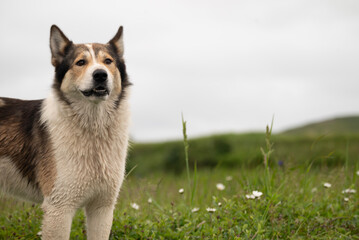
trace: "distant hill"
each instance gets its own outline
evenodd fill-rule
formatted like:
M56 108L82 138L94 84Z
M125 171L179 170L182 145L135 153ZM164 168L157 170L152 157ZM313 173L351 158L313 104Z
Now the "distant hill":
M273 167L279 162L285 162L285 166L303 166L311 162L311 167L329 167L344 166L347 160L352 164L356 164L359 154L359 117L354 118L349 118L335 119L298 128L289 131L285 134L277 134L273 135L272 140L274 151L271 157L271 163ZM189 164L192 168L196 162L197 169L240 168L255 168L259 166L263 166L263 155L261 151L261 147L265 148L266 144L265 138L265 134L263 133L229 134L225 134L196 138L189 138ZM126 167L128 171L135 169L132 174L139 176L143 176L149 174L168 172L179 174L186 170L184 147L182 140L158 143L133 143L129 155L128 161ZM330 133L321 139L319 133ZM341 132L337 135L335 132Z
M291 129L282 132L282 134L287 135L298 135L313 136L328 135L326 134L333 135L359 135L359 116L351 116L349 117L341 117L305 125L304 126Z

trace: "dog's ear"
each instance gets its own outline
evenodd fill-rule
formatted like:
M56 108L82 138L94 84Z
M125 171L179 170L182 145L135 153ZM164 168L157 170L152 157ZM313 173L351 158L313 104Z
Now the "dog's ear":
M52 25L51 27L50 34L50 50L51 48L52 57L51 61L53 66L57 66L61 63L65 56L65 51L68 46L72 44L72 43L56 25Z
M123 28L124 27L120 26L115 36L110 40L108 44L109 44L115 48L117 54L121 57L122 57L124 53L123 36Z

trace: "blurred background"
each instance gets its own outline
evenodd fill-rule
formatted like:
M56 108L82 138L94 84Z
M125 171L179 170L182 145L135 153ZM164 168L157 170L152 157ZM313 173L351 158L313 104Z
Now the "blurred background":
M188 129L190 136L201 136L216 133L262 131L275 114L274 132L279 132L296 126L339 116L355 115L359 113L357 106L359 99L358 65L359 61L359 2L347 0L341 1L251 1L247 0L239 1L230 0L224 1L201 0L197 1L167 1L163 0L145 1L63 1L0 1L0 64L2 72L0 80L0 96L28 99L46 98L53 80L53 68L50 62L49 33L51 24L57 24L74 43L95 42L105 43L112 38L120 25L124 25L125 53L130 79L134 84L131 97L133 117L131 135L135 142L163 141L181 138L181 112L189 123Z

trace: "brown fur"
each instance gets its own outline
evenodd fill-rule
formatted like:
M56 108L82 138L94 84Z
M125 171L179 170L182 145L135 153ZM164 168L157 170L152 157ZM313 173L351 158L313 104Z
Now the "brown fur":
M41 190L44 195L48 195L51 191L56 176L53 157L49 142L49 137L46 128L40 122L40 111L43 100L25 101L14 99L6 99L4 98L0 101L6 104L0 108L0 156L9 157L19 171L28 181L33 186Z
M72 43L63 33L57 26L53 25L50 31L53 36L50 40L50 45L52 46L56 46L56 48L51 48L52 57L51 60L53 66L58 66L64 58L68 49L68 48Z

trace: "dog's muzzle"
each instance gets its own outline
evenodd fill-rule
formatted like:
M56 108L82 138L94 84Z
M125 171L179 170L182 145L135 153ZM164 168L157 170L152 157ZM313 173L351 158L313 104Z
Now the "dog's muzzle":
M81 91L84 96L88 97L92 96L101 97L109 95L109 92L106 86L102 84L100 85L99 85L92 89L84 91Z
M91 89L85 91L81 91L84 96L88 97L92 96L99 97L103 97L109 95L109 91L107 87L107 76L108 76L106 71L102 69L98 69L93 72L93 79L95 87Z

